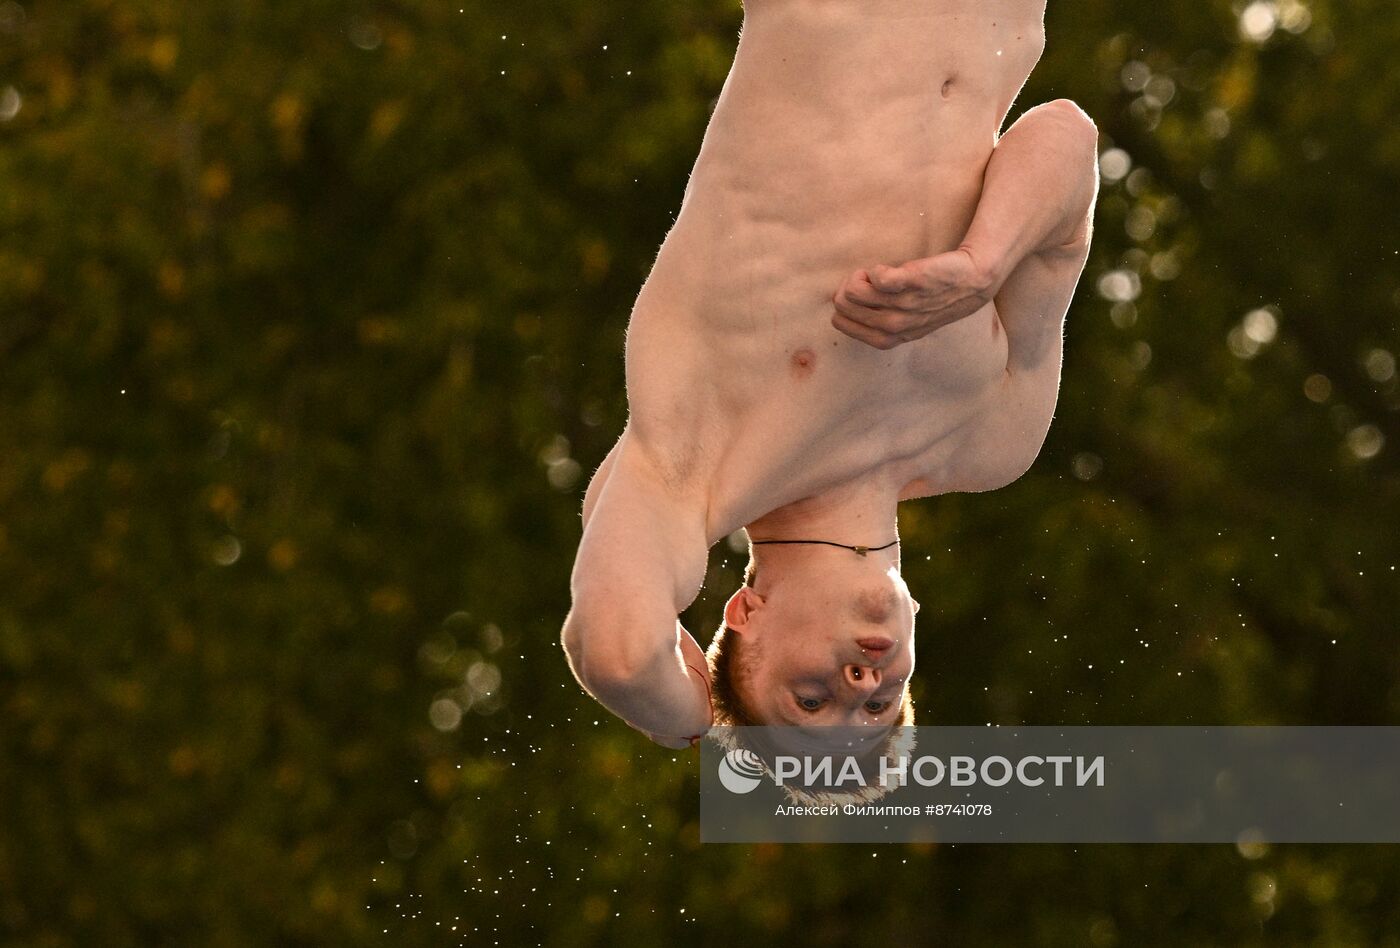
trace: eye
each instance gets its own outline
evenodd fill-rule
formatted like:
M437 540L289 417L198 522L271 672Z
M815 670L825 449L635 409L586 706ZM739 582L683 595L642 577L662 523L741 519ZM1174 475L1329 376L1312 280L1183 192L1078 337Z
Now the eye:
M798 696L797 703L805 710L814 711L820 708L824 702L820 699L808 697L804 697Z
M873 714L879 714L889 706L889 702L870 701L866 703L865 706L866 710Z

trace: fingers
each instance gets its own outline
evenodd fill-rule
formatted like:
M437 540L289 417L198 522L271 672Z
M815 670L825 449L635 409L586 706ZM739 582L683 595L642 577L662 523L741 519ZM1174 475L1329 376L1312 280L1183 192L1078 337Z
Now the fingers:
M901 311L872 309L839 296L834 301L837 315L852 323L863 326L874 332L890 335L900 335L914 328L916 324L914 317Z
M847 280L832 298L836 311L831 322L837 330L861 342L881 350L893 349L905 341L898 333L906 327L907 314L878 306L882 294L871 285L868 272L863 270L855 273Z
M866 271L857 271L832 298L840 320L833 320L833 324L840 330L878 347L889 348L908 340L910 331L921 327L922 317L901 306L891 297L875 289L866 278ZM866 331L862 333L858 327L863 327Z
M843 282L839 294L850 307L847 314L858 320L878 312L906 314L910 313L925 314L946 304L947 288L913 273L906 267L889 267L879 266L869 271L861 270L854 273ZM893 327L876 323L887 330Z
M837 310L853 320L889 332L898 332L907 327L908 313L891 297L876 290L869 281L866 271L858 271L844 282L832 299Z
M892 349L906 341L898 334L884 331L854 320L838 310L833 317L832 324L834 328L856 340L881 350Z
M888 310L869 310L862 307L843 304L838 300L832 322L834 327L846 334L881 348L888 348L923 337L969 314L981 306L961 307L945 311L935 318Z
M846 297L850 302L872 309L876 309L890 305L889 298L874 286L868 271L861 270L855 272L843 282L838 292Z
M850 321L868 326L874 329L890 332L897 331L898 327L890 322L898 315L890 311L874 309L854 300L844 293L838 293L832 300L837 313Z
M836 311L831 322L838 331L878 349L887 350L925 336L942 327L977 312L988 302L980 284L959 274L969 268L969 257L959 250L897 267L879 265L869 270L856 270L843 283L832 299Z
M873 270L869 271L869 282L876 289L885 293L898 293L911 288L911 279L902 267L891 267L883 265L877 265Z

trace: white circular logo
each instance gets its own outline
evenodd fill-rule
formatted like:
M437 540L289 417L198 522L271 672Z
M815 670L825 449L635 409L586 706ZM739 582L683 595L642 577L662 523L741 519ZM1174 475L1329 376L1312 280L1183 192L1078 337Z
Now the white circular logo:
M724 787L732 793L745 794L755 789L761 781L763 770L761 761L757 754L750 750L740 748L728 751L718 766L719 779Z

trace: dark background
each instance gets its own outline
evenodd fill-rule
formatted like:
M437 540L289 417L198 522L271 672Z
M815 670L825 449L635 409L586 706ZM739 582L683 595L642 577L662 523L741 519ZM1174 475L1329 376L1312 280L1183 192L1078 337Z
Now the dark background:
M0 943L22 945L889 943L1014 944L1400 944L1400 858L1384 846L699 846L695 757L651 745L580 693L558 645L583 487L625 420L621 351L627 312L674 215L742 21L736 0L636 3L237 2L0 2ZM1011 114L1052 97L1074 97L1100 124L1104 174L1093 253L1068 320L1064 390L1046 448L1030 474L1005 490L909 503L902 512L906 577L922 603L916 695L921 723L1398 724L1400 316L1400 14L1392 0L1052 2L1047 17L1048 52ZM706 593L685 618L705 643L743 563L721 544Z

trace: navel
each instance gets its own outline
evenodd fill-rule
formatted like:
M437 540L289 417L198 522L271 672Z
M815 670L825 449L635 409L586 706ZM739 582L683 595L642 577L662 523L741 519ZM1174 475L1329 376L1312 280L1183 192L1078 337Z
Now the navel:
M954 82L954 77L951 76L942 83L941 92L944 99L949 98Z

